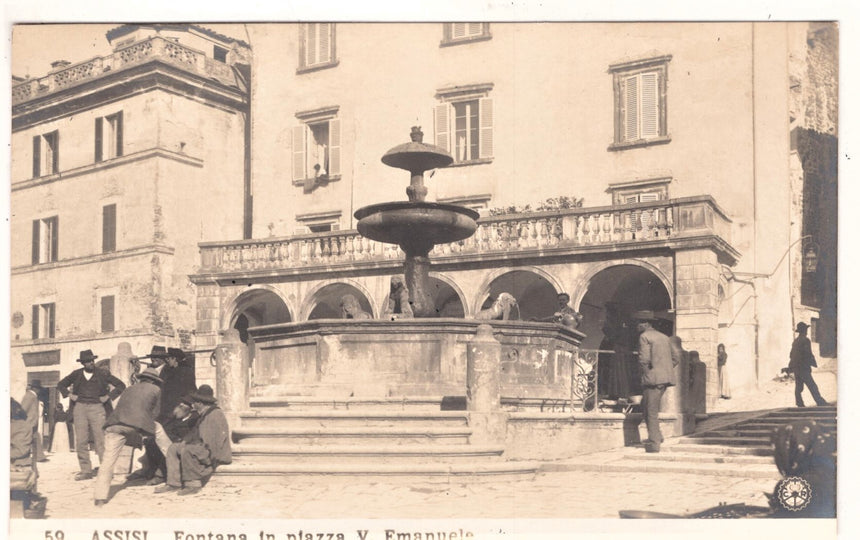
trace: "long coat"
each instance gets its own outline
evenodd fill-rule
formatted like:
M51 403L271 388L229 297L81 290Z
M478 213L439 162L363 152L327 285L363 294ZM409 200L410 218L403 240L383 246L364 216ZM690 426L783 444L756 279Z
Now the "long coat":
M812 367L818 367L811 349L811 343L807 336L799 335L794 341L790 353L790 361L788 366L788 370L794 373L801 372L810 372Z
M135 428L149 436L155 433L155 419L159 416L161 401L161 390L158 385L143 379L124 391L119 400L114 411L107 419L105 426L118 425L123 425Z
M184 440L189 444L202 444L209 449L212 466L231 463L232 457L228 422L223 412L216 405L202 413L195 427L188 434Z
M669 337L653 328L648 327L639 337L639 362L641 369L643 386L652 386L663 385L672 386L676 384L674 367L680 362L680 356L672 345Z

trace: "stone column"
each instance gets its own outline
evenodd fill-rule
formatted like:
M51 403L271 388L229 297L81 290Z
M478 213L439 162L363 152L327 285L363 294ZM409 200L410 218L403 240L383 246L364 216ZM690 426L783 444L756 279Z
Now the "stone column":
M501 411L500 396L501 344L494 338L491 325L482 324L478 326L476 334L467 347L467 407L472 434L470 438L470 443L481 444L498 444L504 442L507 424L507 415Z
M718 338L718 287L720 276L720 268L716 253L708 249L679 250L675 253L676 299L676 333L683 341L685 350L698 352L700 360L706 364L707 383L706 392L708 406L713 406L719 397L716 357L716 349Z
M247 346L241 342L238 330L230 329L224 332L222 343L216 346L214 353L216 365L216 396L219 406L228 418L231 428L239 426L239 413L248 409L250 383L249 370L250 364Z
M110 357L109 366L111 374L119 379L128 386L131 382L131 376L134 370L131 360L134 356L132 352L129 342L122 342L118 344L117 352Z

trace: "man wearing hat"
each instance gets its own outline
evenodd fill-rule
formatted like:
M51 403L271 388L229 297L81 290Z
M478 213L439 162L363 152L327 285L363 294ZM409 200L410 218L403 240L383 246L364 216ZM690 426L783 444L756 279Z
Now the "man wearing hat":
M208 385L202 385L199 390L190 395L194 408L200 415L196 425L181 442L172 444L166 453L167 469L167 484L156 488L155 493L163 493L179 489L179 495L189 495L199 492L205 479L212 474L218 465L231 463L232 457L228 424L224 413L218 408L213 389Z
M797 407L804 407L802 396L803 386L807 386L817 405L821 406L827 404L825 399L821 395L817 385L812 377L811 368L818 366L811 349L811 343L807 336L808 325L804 322L798 322L795 330L798 336L793 342L790 353L790 361L787 370L795 375L795 398Z
M155 419L160 411L162 380L154 370L147 369L138 376L138 382L134 384L121 395L116 407L105 423L104 434L104 458L100 466L94 489L95 506L103 506L107 501L115 465L124 445L140 447L143 436L152 436L155 432Z
M20 404L27 414L27 422L31 426L35 443L35 459L39 462L48 461L44 453L42 437L42 432L44 404L44 396L45 390L42 386L40 380L34 379L28 383L26 392Z
M165 482L166 474L166 462L164 454L157 444L154 437L146 437L143 441L145 453L140 460L142 467L127 477L129 481L141 479L147 479L149 485L157 485ZM169 419L161 423L163 430L172 442L180 442L191 430L196 425L199 415L193 408L190 394L180 398L179 402L173 409ZM163 404L164 385L162 383L162 402Z
M69 412L73 419L78 460L81 471L75 476L75 480L87 480L94 476L87 443L92 440L101 463L104 451L104 434L103 429L106 417L112 410L111 400L116 399L125 389L125 384L107 371L95 367L96 356L88 349L80 352L78 361L84 366L67 375L56 386L61 395L70 399Z
M659 416L661 401L667 387L675 385L675 367L680 363L680 356L678 348L672 346L670 338L652 327L655 317L652 311L637 311L633 316L637 323L636 330L640 333L639 342L639 360L643 390L642 408L644 412L648 435L648 439L644 441L646 452L653 453L659 452L663 438L659 424Z

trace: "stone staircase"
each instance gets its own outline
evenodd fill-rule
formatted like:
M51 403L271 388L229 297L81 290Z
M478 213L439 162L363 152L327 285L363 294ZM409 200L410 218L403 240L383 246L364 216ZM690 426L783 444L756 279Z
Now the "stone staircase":
M701 474L719 476L756 478L777 480L780 476L774 463L771 435L778 426L802 419L813 419L826 428L836 431L836 406L780 409L745 414L716 415L699 425L703 428L694 434L676 439L668 439L663 445L660 453L646 453L642 447L629 447L599 455L586 456L579 465L566 466L562 464L546 465L542 470L597 470L605 472L655 472Z
M241 414L241 426L233 430L233 463L218 468L218 474L226 476L279 477L318 475L330 477L378 477L447 482L459 478L471 480L503 477L507 479L532 479L539 468L539 463L505 461L503 445L473 444L468 411L441 411L442 397L398 399L327 399L291 396L282 398L251 398L251 409Z

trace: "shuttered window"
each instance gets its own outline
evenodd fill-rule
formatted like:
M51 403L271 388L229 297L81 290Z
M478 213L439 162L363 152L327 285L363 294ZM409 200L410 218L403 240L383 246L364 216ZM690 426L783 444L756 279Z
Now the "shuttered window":
M48 303L46 304L38 304L32 306L32 339L46 339L55 337L55 303Z
M335 43L334 36L334 23L305 23L300 25L300 59L299 64L300 68L304 68L330 64L334 62L334 47Z
M326 120L316 121L311 120L293 128L291 137L292 151L292 180L297 181L308 179L329 178L341 176L342 151L341 122L339 118L331 118Z
M102 252L105 253L116 251L116 230L117 223L116 204L111 204L103 206L102 239Z
M58 259L58 215L46 218L38 219L33 221L32 250L32 256L31 260L32 264L39 264L53 262Z
M634 143L647 143L651 141L667 141L666 86L666 79L670 57L666 56L610 67L614 77L615 95L615 144L620 145L628 145Z
M115 297L111 295L112 296L105 296L101 297L101 333L113 332L115 329L115 305L114 301Z
M33 137L33 178L55 174L59 172L59 131L55 131Z
M443 23L443 39L442 44L446 45L477 40L486 39L490 38L489 23L471 22L457 22L453 23Z
M493 157L493 102L491 98L481 98L438 104L434 110L435 144L445 149L451 153L456 163L464 163L478 160L489 159Z

